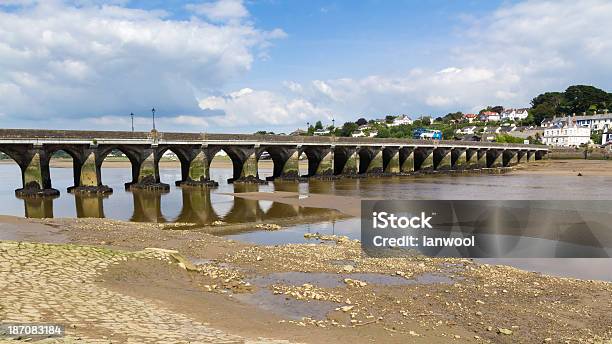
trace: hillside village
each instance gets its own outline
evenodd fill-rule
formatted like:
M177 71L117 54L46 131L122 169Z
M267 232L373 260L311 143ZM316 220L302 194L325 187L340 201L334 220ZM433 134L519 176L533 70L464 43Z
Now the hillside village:
M591 86L569 86L565 92L547 92L534 98L530 107L516 108L505 108L501 106L488 107L476 113L467 113L457 112L438 117L429 116L387 115L383 118L373 119L360 118L354 122L347 122L340 126L335 126L335 122L325 125L319 120L313 126L308 122L306 130L298 129L289 135L357 137L435 139L542 144L561 147L603 146L610 149L612 142L612 114L607 110L612 104L612 94Z

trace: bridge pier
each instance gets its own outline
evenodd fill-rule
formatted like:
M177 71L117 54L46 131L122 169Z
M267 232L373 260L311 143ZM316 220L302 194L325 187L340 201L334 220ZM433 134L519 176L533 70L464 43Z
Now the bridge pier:
M359 156L358 152L361 147L344 147L340 146L335 148L334 155L334 170L337 175L345 176L349 177L353 176L357 176L359 172Z
M520 150L517 153L518 164L522 164L527 162L527 150Z
M10 155L19 164L21 171L23 188L15 190L16 196L25 198L30 197L39 197L58 196L60 192L52 187L51 183L49 161L50 157L42 146L31 146L28 148Z
M207 147L204 146L199 148L193 149L188 153L189 158L185 161L181 161L181 165L183 180L176 182L176 186L192 188L201 188L214 187L218 186L218 182L210 179L210 170L211 158L209 155L209 151Z
M486 148L482 148L484 149L478 149L477 152L477 162L478 168L482 169L483 168L488 168L488 149Z
M535 157L536 153L535 151L528 151L527 154L527 162L533 162L535 161Z
M440 171L450 170L452 167L452 149L443 147L439 147L434 149L434 169Z
M488 149L487 152L487 167L490 168L499 168L504 166L503 163L503 149Z
M503 152L503 166L505 167L509 167L514 166L518 164L518 154L517 150L507 149L506 148Z
M399 150L400 169L400 173L411 173L415 171L414 147L401 147Z
M396 174L400 173L400 147L385 147L382 151L383 155L383 159L384 173L387 174Z
M415 162L415 170L420 171L432 171L434 168L434 149L430 147L417 147L414 152Z
M324 147L326 146L310 146L303 149L308 159L308 172L307 177L312 177L328 179L326 178L334 179L334 147L332 146Z
M266 184L267 181L259 179L258 168L258 154L259 146L227 146L223 148L231 158L233 166L233 177L227 180L228 183Z
M160 191L167 192L170 188L169 184L161 183L159 173L159 161L160 157L155 146L154 147L146 148L141 151L137 161L132 161L132 166L133 176L136 175L135 182L133 181L125 184L126 189L133 190L139 190Z
M478 155L479 149L475 149L470 148L466 149L466 161L467 169L475 169L479 168L478 159Z
M269 180L273 180L278 179L299 181L301 177L299 171L299 158L301 151L300 152L301 147L297 146L293 147L271 146L265 149L270 155L274 164L272 177L266 178ZM259 156L261 156L262 150Z
M451 151L451 157L452 169L457 170L463 170L469 168L467 161L467 149L463 148L453 148Z
M383 147L379 147L363 146L359 151L359 173L365 175L382 174L384 170Z
M98 158L97 147L84 148L79 158L73 158L73 163L75 166L75 175L78 175L78 180L75 176L75 186L69 187L67 191L74 194L109 194L113 192L112 188L102 184L101 181L101 161L98 165Z

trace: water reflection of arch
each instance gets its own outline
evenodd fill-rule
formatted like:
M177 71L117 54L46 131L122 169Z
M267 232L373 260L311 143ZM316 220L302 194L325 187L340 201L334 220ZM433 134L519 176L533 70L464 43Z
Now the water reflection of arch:
M308 192L311 193L318 193L329 194L333 193L333 192L335 188L335 181L325 180L319 180L315 178L314 179L310 179L308 185Z
M167 222L162 213L161 208L161 199L163 193L143 190L133 190L131 193L133 198L134 210L130 221L137 222L146 222L163 223Z
M300 185L300 183L293 181L285 181L275 180L274 183L274 191L277 192L281 191L284 192L288 192L299 193Z
M53 202L56 197L44 197L40 198L23 198L26 218L53 218Z
M103 203L103 199L107 198L107 196L92 194L75 194L76 212L78 218L105 218Z
M220 218L216 213L212 206L211 195L211 190L208 188L199 189L181 188L182 196L182 209L175 221L176 222L190 223L209 224L220 219Z
M229 223L248 222L253 222L262 220L264 213L258 200L254 200L238 197L234 197L232 208L229 211L224 217L224 221ZM257 192L259 189L257 184L233 184L235 193Z
M300 215L301 207L297 205L285 204L286 203L273 202L271 206L268 210L263 216L263 220L270 220L288 218L292 217L296 217Z

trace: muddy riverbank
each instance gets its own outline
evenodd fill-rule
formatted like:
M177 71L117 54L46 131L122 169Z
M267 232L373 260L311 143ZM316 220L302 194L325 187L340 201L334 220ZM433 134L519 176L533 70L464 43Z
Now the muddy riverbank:
M132 338L148 339L150 334L141 330L153 327L150 315L156 312L173 315L175 320L166 324L165 342L173 342L183 335L183 320L199 324L189 336L196 338L213 333L242 340L262 338L315 343L348 341L361 343L373 341L431 343L461 342L526 343L590 340L602 342L612 338L612 283L549 277L504 266L481 265L465 259L397 258L370 258L363 255L358 242L340 237L313 237L310 244L261 246L227 240L202 231L182 229L180 225L136 223L96 219L64 219L32 220L1 217L0 222L28 229L28 241L63 242L61 246L3 244L1 280L8 281L19 275L54 274L67 274L80 269L73 265L77 260L87 262L95 255L95 266L81 262L90 270L91 277L83 277L79 289L96 290L93 294L64 295L72 309L82 303L84 307L71 319L64 315L64 305L53 295L54 303L23 297L37 290L64 288L74 288L75 278L56 279L51 286L45 278L21 279L17 289L11 285L0 303L0 318L4 321L59 321L67 323L70 335L91 339ZM151 247L178 251L160 258L139 253ZM110 295L130 301L125 309L117 309L114 302L98 302ZM110 327L103 320L108 317L130 320L132 328L121 322ZM140 308L135 305L151 305L145 316L127 316ZM62 250L69 250L71 259L65 260ZM17 306L28 310L15 313ZM40 260L51 255L59 258Z

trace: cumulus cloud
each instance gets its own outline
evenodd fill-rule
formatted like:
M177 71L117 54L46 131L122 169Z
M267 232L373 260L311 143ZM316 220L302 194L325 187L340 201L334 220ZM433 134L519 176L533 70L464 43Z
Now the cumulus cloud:
M580 1L531 1L504 5L485 18L481 17L459 33L461 43L453 47L446 61L447 67L436 69L424 66L394 75L373 75L356 79L351 77L325 80L316 80L302 84L291 84L290 88L301 90L310 101L328 108L345 120L350 120L361 114L373 116L389 113L404 113L441 115L449 111L476 111L488 105L527 106L532 98L543 91L562 90L572 84L582 83L593 84L610 90L612 86L612 61L608 53L612 47L612 21L607 19L612 12L612 2L600 0Z
M265 49L276 39L287 36L281 29L263 31L254 26L242 0L227 0L199 2L186 6L194 16L188 20L176 20L163 11L133 9L117 4L104 6L99 0L59 1L46 2L3 0L13 7L10 11L0 8L0 110L8 120L18 115L27 118L71 117L110 114L133 108L143 112L155 105L161 115L171 114L160 120L165 125L205 128L264 126L288 126L321 119L353 120L360 116L372 117L392 113L441 115L451 111L476 111L487 105L527 106L531 98L543 91L562 90L570 84L585 83L612 89L612 61L608 55L612 48L612 3L602 0L509 2L459 29L454 44L442 61L436 61L436 66L422 65L381 75L353 76L329 79L322 75L313 75L310 81L284 81L278 91L243 84L234 92L221 92L229 79L246 74L256 58L266 58ZM112 116L98 121L99 125L112 125Z
M275 126L285 126L304 123L310 118L320 118L329 117L329 110L317 107L305 99L299 98L288 98L276 93L264 90L255 90L247 88L221 96L206 97L200 101L201 109L222 111L223 115L209 117L211 121L218 125L226 127L241 127L270 125Z
M247 22L212 23L197 17L186 20L170 19L165 11L136 9L117 5L99 4L99 1L11 1L3 4L18 6L9 10L0 9L0 107L7 116L18 116L25 119L56 117L75 118L127 111L145 111L155 105L160 116L181 113L193 115L203 114L198 106L198 96L223 85L229 80L246 72L250 69L258 51L269 45L271 40L284 35L280 30L264 31ZM227 0L207 4L216 8L216 16L230 16L231 6L243 5L238 1L229 6ZM242 11L238 11L234 16L245 17L249 13Z
M196 4L190 4L186 5L187 9L197 14L202 15L211 20L218 21L232 20L241 19L246 17L250 14L245 7L242 0L221 0L217 1L213 1Z

